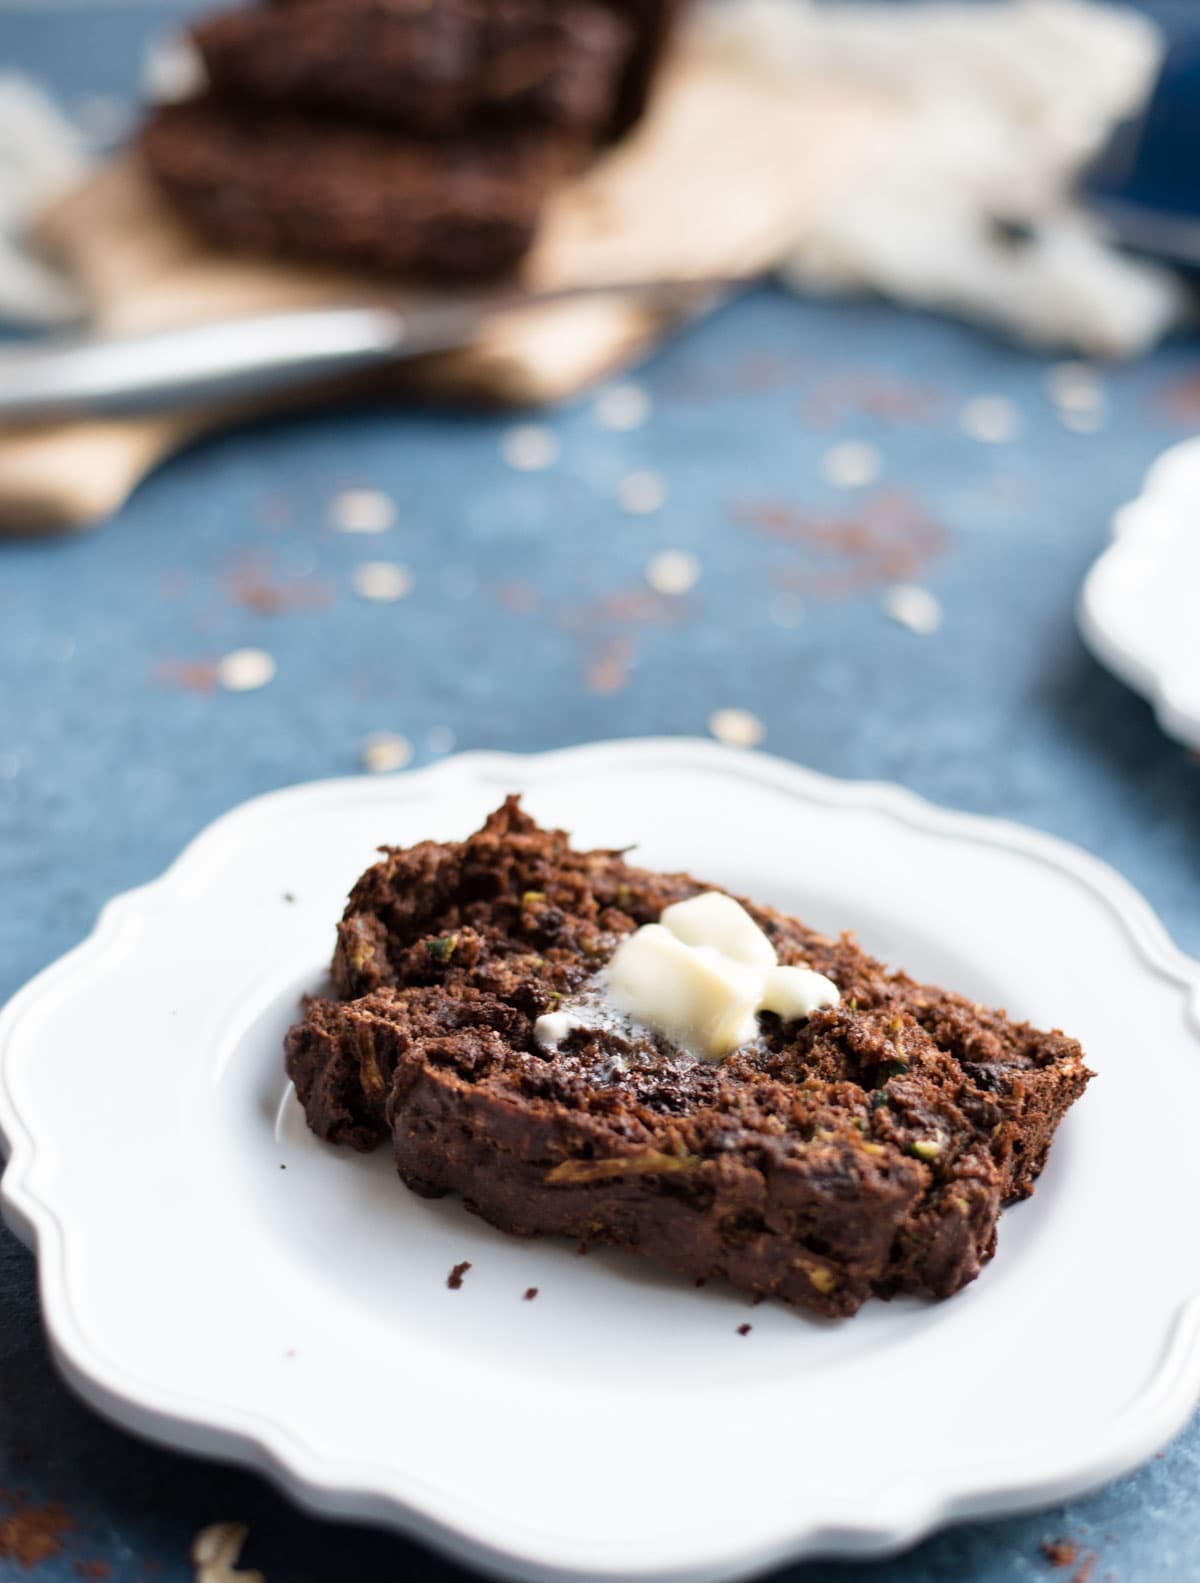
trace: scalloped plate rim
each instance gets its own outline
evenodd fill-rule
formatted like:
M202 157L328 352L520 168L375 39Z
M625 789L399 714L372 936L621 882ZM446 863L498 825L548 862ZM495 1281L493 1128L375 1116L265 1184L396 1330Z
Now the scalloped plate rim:
M202 829L158 878L112 898L85 939L39 973L0 1009L0 1150L8 1156L0 1186L0 1208L15 1233L36 1251L42 1315L57 1365L79 1395L110 1420L163 1444L236 1463L268 1476L298 1503L327 1517L384 1523L499 1576L538 1579L657 1578L713 1583L819 1555L881 1556L901 1550L948 1523L1027 1510L1078 1496L1131 1469L1179 1432L1200 1400L1200 1291L1179 1304L1167 1320L1158 1361L1142 1391L1109 1419L1109 1435L1055 1474L967 1479L960 1487L921 1491L919 1476L889 1491L889 1521L815 1521L744 1544L709 1562L644 1568L634 1563L591 1569L522 1553L518 1545L500 1543L457 1513L452 1521L411 1496L380 1488L381 1475L345 1476L274 1417L251 1410L204 1404L182 1392L143 1386L126 1366L100 1354L76 1319L63 1260L67 1232L57 1210L27 1188L36 1145L5 1080L6 1050L20 1019L84 961L101 958L119 936L125 917L166 896L229 828L284 802L348 796L369 801L385 793L413 798L439 779L481 784L517 770L530 786L588 758L611 767L652 762L717 770L827 805L864 807L925 831L1020 853L1078 881L1119 921L1144 965L1185 993L1187 1024L1200 1032L1200 965L1177 948L1144 898L1111 866L1070 843L1006 820L946 809L893 782L841 780L763 753L725 748L701 738L656 737L607 741L537 753L468 752L398 776L329 778L281 788L242 802Z
M1161 666L1151 657L1113 635L1106 612L1106 592L1124 564L1142 553L1151 536L1134 507L1146 516L1155 499L1167 507L1180 502L1180 457L1194 457L1200 474L1200 436L1176 443L1156 457L1145 472L1138 495L1117 510L1110 524L1110 540L1086 573L1076 604L1077 626L1088 649L1105 668L1150 703L1161 729L1170 737L1191 749L1200 749L1200 713L1178 703L1178 670L1168 663Z

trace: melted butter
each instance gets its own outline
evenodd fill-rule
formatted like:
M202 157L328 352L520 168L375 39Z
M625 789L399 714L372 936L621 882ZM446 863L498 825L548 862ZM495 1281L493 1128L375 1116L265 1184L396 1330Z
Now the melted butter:
M769 1010L787 1021L806 1018L819 1008L839 1005L839 990L830 979L808 968L780 965L770 940L740 905L721 892L709 892L665 908L659 922L642 926L620 944L597 983L596 993L538 1018L533 1034L543 1049L554 1050L577 1028L597 1029L625 1019L661 1036L698 1058L718 1062L758 1037L758 1013Z

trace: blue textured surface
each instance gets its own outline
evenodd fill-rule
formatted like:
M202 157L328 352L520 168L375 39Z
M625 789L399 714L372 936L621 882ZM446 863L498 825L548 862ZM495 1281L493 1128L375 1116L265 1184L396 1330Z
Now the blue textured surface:
M200 445L153 477L114 521L78 540L0 548L0 999L82 936L105 898L155 875L198 828L244 797L295 781L356 770L369 732L401 731L427 761L431 743L533 750L600 737L703 731L712 709L735 704L762 718L769 750L837 775L893 778L941 802L1027 821L1102 854L1144 891L1184 948L1200 953L1200 767L1158 732L1148 709L1090 661L1073 630L1072 601L1115 505L1135 492L1143 467L1200 412L1196 345L1182 342L1106 377L1110 420L1098 436L1064 432L1045 391L1046 362L958 326L873 305L808 305L763 289L667 350L639 375L654 399L652 421L629 435L604 432L586 403L551 418L562 460L548 473L518 475L500 460L501 420L381 410L261 426ZM119 1579L187 1579L190 1537L217 1518L250 1523L247 1559L274 1583L455 1575L457 1570L393 1538L311 1521L253 1477L150 1449L86 1412L54 1377L37 1317L33 1260L0 1231L0 1554L12 1510L58 1502L72 1523L60 1554L36 1566L37 1583L61 1583L100 1561ZM1093 1578L1153 1583L1199 1578L1200 1429L1198 1425L1139 1473L1068 1509L953 1531L890 1563L797 1567L797 1583L995 1583L1056 1575L1038 1545L1063 1534L1097 1557ZM941 631L918 638L884 617L879 580L845 593L834 586L847 567L862 581L865 561L795 542L795 526L863 516L863 499L822 485L818 463L832 442L871 439L886 459L879 490L900 492L908 522L937 521L944 550L911 573L945 604ZM131 91L141 41L177 6L132 5L0 14L0 56L54 81L68 97ZM263 691L238 696L184 686L224 652L251 644L271 651L279 674ZM383 490L397 501L397 526L378 539L340 535L329 525L330 498L357 484ZM692 550L703 568L696 591L671 609L638 595L647 556L664 547ZM958 423L963 400L982 393L1011 397L1023 420L1013 444L981 446ZM366 559L402 560L416 578L410 598L369 606L350 591L350 571ZM638 466L659 470L669 486L666 507L646 518L621 514L613 500L619 478ZM315 600L270 616L243 602L253 583ZM792 538L773 537L746 523L745 502L767 502ZM0 1578L28 1575L10 1556Z

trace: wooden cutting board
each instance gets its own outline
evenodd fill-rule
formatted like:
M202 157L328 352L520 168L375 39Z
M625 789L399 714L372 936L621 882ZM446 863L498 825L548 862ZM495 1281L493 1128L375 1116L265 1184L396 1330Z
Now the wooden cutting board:
M600 160L553 201L523 275L532 288L643 278L758 275L771 267L785 245L838 184L848 181L890 120L885 106L855 91L816 84L805 94L771 88L722 63L684 56L665 77L654 106L634 136ZM80 528L115 511L148 472L174 450L206 431L286 406L383 394L521 407L565 400L647 352L671 327L668 320L626 301L607 300L499 317L470 348L398 370L397 380L349 381L320 391L223 407L204 406L143 417L0 429L0 533L29 534ZM97 330L125 332L295 306L385 300L412 306L424 296L386 281L223 255L200 243L163 204L130 154L103 168L42 218L38 240L82 285Z

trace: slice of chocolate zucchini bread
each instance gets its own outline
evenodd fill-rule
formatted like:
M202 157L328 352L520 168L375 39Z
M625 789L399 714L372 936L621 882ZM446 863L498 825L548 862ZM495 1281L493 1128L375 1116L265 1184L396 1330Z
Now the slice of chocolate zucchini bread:
M314 1132L365 1150L390 1137L401 1178L421 1194L457 1193L482 1216L515 1234L560 1233L639 1251L690 1277L724 1276L736 1286L833 1315L853 1314L867 1297L907 1290L944 1298L972 1279L992 1254L1001 1206L1030 1192L1060 1120L1090 1078L1075 1040L1038 1030L882 967L845 935L833 941L768 907L741 903L784 967L805 967L833 982L836 1002L793 1020L762 1010L755 1035L716 1061L605 1005L606 972L616 952L675 905L711 890L689 876L656 874L629 866L618 851L575 852L564 833L540 829L511 798L469 840L392 849L356 883L339 929L332 973L338 998L313 999L287 1039L287 1067Z
M619 78L633 49L633 23L593 0L399 0L294 0L287 6L239 8L202 21L191 32L216 95L398 127L425 137L444 137L482 126L504 124L549 125L585 142L600 136L611 118Z
M205 96L159 107L140 131L139 148L148 169L181 214L212 241L239 250L414 274L440 281L493 279L513 270L529 247L546 197L576 167L581 152L553 132L508 128L473 133L441 143L401 137L378 127L302 118L284 111L248 109L243 102Z
M626 40L614 79L605 65L603 86L607 101L600 130L607 139L615 140L630 130L643 115L691 0L595 0L625 24ZM562 24L574 34L578 57L573 74L588 55L594 70L601 70L596 52L597 36L592 23L577 23L574 13L578 0L523 0L527 6L540 5L546 13L560 13ZM447 39L446 29L452 8L446 0L431 5L428 0L380 0L403 14L425 9L430 12L429 35ZM498 30L490 33L488 52L494 56L508 25L504 10L512 0L472 0ZM351 11L361 6L364 0L273 0L278 9L291 12L300 6L321 7L331 11ZM446 70L447 54L428 58L433 72Z

